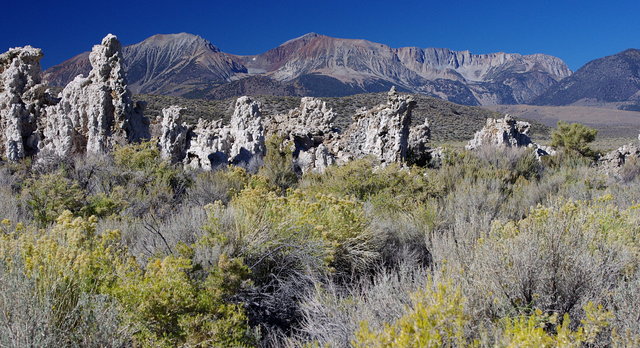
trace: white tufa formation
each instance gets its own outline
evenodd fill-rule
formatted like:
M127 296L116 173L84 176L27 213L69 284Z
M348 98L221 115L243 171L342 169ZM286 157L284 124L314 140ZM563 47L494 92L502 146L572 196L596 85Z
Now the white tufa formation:
M305 97L301 99L300 106L284 114L275 115L267 124L267 134L272 135L279 135L292 144L294 167L297 171L304 173L311 171L322 172L329 165L334 163L335 159L329 152L325 142L330 142L333 138L335 114L331 108L327 107L326 103L317 98Z
M38 137L35 133L37 125L37 118L41 115L46 101L45 94L45 86L40 83L40 60L43 55L41 50L30 46L18 48L13 48L0 56L0 147L8 160L15 161L23 158L28 154L37 152Z
M182 123L180 119L185 109L178 106L171 106L162 110L163 116L161 124L161 132L158 143L160 150L161 157L171 163L178 163L183 161L186 156L187 148L188 135L190 128L184 123Z
M255 157L263 157L265 150L265 142L263 122L260 110L261 104L245 96L237 99L234 112L229 126L223 126L221 121L205 121L200 119L197 126L193 129L193 134L188 143L186 164L193 168L212 169L219 165L236 164L247 164Z
M387 102L367 111L363 111L356 115L356 120L342 136L333 127L334 113L324 102L315 98L302 98L300 106L284 114L276 115L266 121L264 128L259 104L248 97L241 97L236 101L234 113L228 126L223 126L221 121L209 121L199 120L198 125L187 135L186 156L183 163L192 168L212 169L220 165L247 163L256 156L263 156L265 152L265 128L268 136L279 135L292 146L294 168L299 172L305 173L310 171L321 172L334 163L344 163L352 159L365 157L369 155L374 156L384 165L396 162L405 163L410 152L427 162L431 155L430 150L427 145L430 139L430 130L428 122L410 129L411 111L416 103L409 97L401 96L392 88ZM175 130L177 123L176 118L166 113L162 128L163 137L160 146L166 158L173 158L177 161L180 156L173 157L169 154L180 153L168 140ZM184 129L178 133L184 133Z
M322 136L328 134L334 130L333 122L336 116L332 109L327 106L326 103L317 98L307 97L301 98L300 107L290 110L288 113L275 115L269 122L267 126L267 130L269 134L279 134L292 139L295 137L307 137Z
M369 110L361 110L354 116L354 121L347 130L341 140L341 146L346 155L342 156L341 161L373 155L384 165L395 162L405 162L408 147L409 129L411 121L411 113L416 103L410 96L400 96L393 87L388 94L388 101Z
M229 160L231 164L244 163L248 163L255 155L262 156L265 152L265 140L262 115L260 110L261 104L246 96L244 96L237 99L234 112L231 118L229 132L230 132L232 144L229 156Z
M131 99L131 94L127 87L122 59L121 46L115 35L108 34L99 45L95 45L89 57L92 69L87 77L78 76L64 88L60 95L60 102L56 105L47 108L47 120L44 131L45 149L58 156L66 156L82 153L105 153L116 143L122 144L149 138L149 121L142 116L143 104L134 105Z
M507 114L503 119L498 119L488 118L485 126L480 131L476 132L474 137L465 148L469 150L474 150L482 147L489 146L521 147L525 147L533 143L527 134L531 125L527 122L517 121Z
M531 147L535 148L535 153L538 158L542 156L551 155L555 155L555 150L551 147L539 145L533 142L528 135L530 128L530 123L522 121L517 121L508 114L502 119L498 119L488 118L485 126L480 131L476 132L474 138L464 147L469 150L476 150L483 147Z
M432 150L428 145L431 138L431 131L428 119L425 119L425 123L410 128L408 142L408 151L407 158L411 164L426 165L431 160L432 154Z
M640 144L630 143L608 153L598 160L600 165L607 173L617 176L620 176L622 167L627 163L634 161L636 163L640 164ZM638 138L640 141L640 134Z

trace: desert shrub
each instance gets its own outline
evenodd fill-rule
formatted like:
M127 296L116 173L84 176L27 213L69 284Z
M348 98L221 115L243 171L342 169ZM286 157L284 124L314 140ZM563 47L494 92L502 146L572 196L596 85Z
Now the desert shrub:
M476 151L466 151L458 153L451 153L446 157L442 167L437 173L437 177L444 187L448 190L454 188L459 180L497 179L503 182L505 190L510 185L515 183L518 179L535 180L539 179L542 174L542 166L531 149L526 149L499 147L490 147Z
M340 196L351 196L361 201L370 201L375 207L382 208L377 212L404 210L420 202L424 202L430 198L440 196L443 192L443 188L429 178L429 172L419 168L401 169L400 165L393 164L383 168L376 168L376 163L371 157L353 161L343 166L336 166L328 168L324 174L308 174L300 185L305 192L314 193L329 193Z
M636 308L640 302L640 293L638 290L640 286L640 271L637 269L625 279L617 284L612 292L611 299L609 303L609 307L613 317L611 321L612 331L612 339L615 346L637 346L640 342L640 322Z
M604 346L607 342L600 341L602 333L608 330L612 316L611 312L605 311L602 306L597 306L589 302L584 308L585 316L577 329L572 330L570 317L567 313L560 319L557 313L548 314L538 310L530 315L520 316L502 319L502 331L501 336L496 343L500 346L515 347L563 347Z
M148 211L152 211L161 216L168 213L171 205L179 202L185 193L191 179L180 169L171 165L160 158L159 151L155 143L150 141L137 144L131 144L119 147L113 151L114 163L119 171L118 176L128 194L128 203L127 211L135 216L141 216Z
M135 337L145 346L151 347L184 345L231 346L238 347L251 345L253 337L247 326L247 321L242 308L234 304L226 302L227 298L239 290L248 276L248 270L239 259L230 260L221 256L216 267L202 282L189 275L193 270L193 265L188 258L168 256L162 259L151 260L144 271L133 272L122 278L117 286L111 290L114 295L122 304L137 331Z
M371 330L367 322L362 322L360 329L355 333L354 347L419 347L466 346L468 343L465 337L465 327L468 323L468 318L464 311L464 298L461 291L450 282L440 282L433 285L429 284L425 289L414 294L413 299L413 304L404 315L391 324L387 324L382 330Z
M438 215L438 207L436 199L427 202L405 207L394 214L389 212L385 214L379 212L380 209L366 209L367 217L370 222L369 229L381 240L380 257L380 263L392 268L408 258L417 259L424 266L429 264L431 257L427 244L427 238L441 222Z
M273 192L260 188L245 189L232 203L233 208L242 211L242 218L249 219L242 222L252 228L267 228L272 229L276 240L281 236L295 236L300 240L313 240L321 242L324 246L319 250L327 265L339 272L351 273L352 271L365 269L378 257L377 250L377 241L368 229L362 205L358 201L322 194L309 195L299 190L289 192L284 196L277 196Z
M11 221L22 221L27 219L27 213L22 205L20 201L20 197L15 196L10 188L0 186L0 219L8 219Z
M555 325L559 336L563 337L566 345L574 343L570 338L571 331L565 326L569 321L567 315L563 323L557 326L558 319L557 315L551 316L546 315L539 310L536 314L503 319L504 330L501 339L503 345L509 347L554 347L558 346L557 337L544 329L548 325Z
M206 171L198 173L195 178L192 185L188 188L187 193L186 201L193 205L198 205L203 206L220 200L223 204L228 204L232 197L243 189L250 182L250 176L245 169L234 166L229 166L228 168L220 169L213 171Z
M320 346L330 346L335 347L350 346L364 320L372 331L383 330L387 323L395 322L399 318L403 316L412 303L412 295L429 285L429 271L411 258L405 258L396 268L379 268L371 278L362 278L348 285L341 285L330 279L314 279L308 292L302 297L300 306L301 318L297 332L287 339L281 340L281 344L291 347L305 346L314 343Z
M162 256L177 255L178 245L183 244L190 245L196 243L203 235L202 227L207 221L207 216L204 207L183 204L175 208L168 216L158 217L152 213L148 213L141 217L119 216L113 216L100 220L98 226L99 231L117 230L121 231L122 238L130 253L139 261L144 263L150 258Z
M573 318L581 318L581 307L589 302L606 303L612 285L620 282L628 270L636 267L637 258L633 256L636 252L638 228L634 210L620 211L601 201L591 202L558 202L550 207L540 207L533 210L525 219L515 222L495 222L491 232L480 236L475 243L457 243L454 236L444 235L434 243L434 254L436 260L460 272L451 275L461 283L471 306L476 312L476 320L487 323L497 318L512 316L516 314L529 314L538 309L546 313L568 314Z
M26 227L20 223L13 225L8 220L3 221L3 233L0 239L0 261L5 264L4 272L13 278L14 283L10 286L24 286L25 293L16 299L17 303L5 302L5 305L18 306L21 302L30 308L11 308L7 315L15 315L19 323L41 323L43 327L35 328L29 333L23 332L24 337L13 336L10 340L16 344L22 340L34 340L43 339L42 344L69 342L71 344L84 341L89 345L97 346L128 339L127 335L117 338L109 336L124 328L123 334L130 331L119 324L117 305L107 296L98 295L114 284L119 268L126 267L126 263L121 262L122 250L118 233L114 231L99 236L95 235L95 218L85 219L78 217L74 218L71 212L65 211L51 228L47 230ZM27 310L43 316L38 318L23 317L16 312ZM38 330L44 330L46 338L36 337ZM97 320L105 320L104 327L99 327ZM54 342L47 341L56 337L60 341Z
M220 203L209 206L210 219L206 229L207 233L201 242L202 248L196 249L196 256L203 261L224 253L234 257L242 257L250 268L254 287L242 295L249 304L249 314L251 321L270 330L289 330L298 319L299 314L297 302L311 278L322 276L345 278L371 268L379 258L380 241L368 228L362 204L354 200L319 194L308 195L301 191L289 191L283 196L258 183L258 186L250 186L241 191L226 208Z
M263 165L259 172L259 174L265 177L269 183L283 190L293 186L297 183L298 177L294 170L292 161L293 161L291 145L284 137L275 135L268 138L266 142L266 154L263 160Z
M69 211L78 216L91 216L104 217L118 213L128 205L122 188L118 187L109 194L101 193L90 195L75 181L66 177L65 173L61 171L30 178L25 181L22 191L22 198L26 206L32 214L36 222L41 226L46 226L52 223L65 211Z
M36 278L27 275L19 256L15 255L9 263L5 261L0 261L0 345L4 347L49 347L72 346L95 347L120 347L130 344L132 337L132 329L121 321L118 305L111 297L103 295L93 295L85 293L75 295L75 291L70 284L63 288L59 286L42 289ZM76 300L68 306L64 299L76 297ZM68 308L62 313L58 308ZM63 283L61 278L54 283ZM67 296L69 292L74 296Z
M624 182L631 182L640 176L640 158L630 156L630 157L619 170L619 175L620 179Z
M90 299L96 296L112 299L120 314L122 328L131 327L135 332L132 336L134 341L143 346L174 345L181 344L238 346L251 343L255 337L248 329L243 310L232 302L232 297L245 283L249 271L240 259L219 258L213 267L194 266L188 257L191 253L188 245L182 243L179 253L188 256L170 256L150 260L144 267L132 257L122 242L119 231L113 230L96 233L97 218L73 217L71 212L65 211L51 228L46 230L26 227L21 224L13 225L8 221L3 222L4 230L0 240L0 260L13 265L15 258L24 265L23 276L33 283L34 290L29 294L37 299L47 296L46 310L54 324L83 325L80 329L95 327L99 323L91 322L69 322L91 308L81 306L81 299ZM71 332L74 327L67 327L64 332ZM193 273L200 270L201 276Z
M597 130L588 127L578 123L569 124L563 121L559 121L556 128L551 135L551 146L561 148L568 151L577 153L583 156L594 158L596 154L588 145L588 143L593 142L597 134Z
M78 184L66 178L62 172L55 172L50 174L46 174L39 177L34 177L26 180L22 192L23 198L27 206L33 214L34 218L41 226L45 226L53 222L63 211L68 210L77 214L84 205L85 195Z

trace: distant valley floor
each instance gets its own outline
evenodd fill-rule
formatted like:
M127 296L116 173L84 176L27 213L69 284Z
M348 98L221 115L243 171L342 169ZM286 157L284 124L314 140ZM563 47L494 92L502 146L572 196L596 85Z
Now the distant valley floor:
M484 109L501 113L508 113L518 118L522 118L537 121L549 127L555 127L558 121L560 120L572 123L577 122L598 129L599 133L597 137L611 140L618 139L621 141L629 141L637 138L640 131L640 112L619 110L609 106L603 105L599 107L587 106L544 106L522 105L494 105L492 106L483 106Z

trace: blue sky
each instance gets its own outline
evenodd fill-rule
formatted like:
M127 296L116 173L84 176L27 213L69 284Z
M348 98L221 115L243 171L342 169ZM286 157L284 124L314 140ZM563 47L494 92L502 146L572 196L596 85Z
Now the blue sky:
M469 50L474 53L511 52L527 54L544 53L561 57L574 71L590 60L631 48L640 48L640 1L557 0L553 1L442 0L438 1L373 1L288 1L223 1L157 0L152 2L134 1L36 1L6 0L0 15L0 50L30 44L44 49L43 67L51 66L89 49L109 32L116 34L124 44L136 43L156 33L190 32L204 37L226 52L238 54L258 54L287 40L311 32L346 38L362 38L392 46L445 47L457 50Z

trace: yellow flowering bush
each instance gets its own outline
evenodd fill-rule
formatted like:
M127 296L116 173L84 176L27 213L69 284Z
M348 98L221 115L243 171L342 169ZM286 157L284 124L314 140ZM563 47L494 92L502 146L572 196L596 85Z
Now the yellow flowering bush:
M408 308L406 314L391 324L387 324L381 330L371 330L366 322L362 322L360 328L355 334L354 347L461 347L474 345L474 342L468 342L465 335L465 327L468 322L468 316L464 313L465 299L460 289L449 282L438 283L414 294L412 308Z

